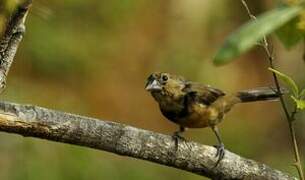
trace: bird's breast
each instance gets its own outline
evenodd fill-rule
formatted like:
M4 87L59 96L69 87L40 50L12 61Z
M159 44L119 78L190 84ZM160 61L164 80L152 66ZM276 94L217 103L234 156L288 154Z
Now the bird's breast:
M207 107L205 104L195 103L194 104L190 104L185 108L178 107L175 109L164 108L160 107L162 113L165 117L171 121L184 127L193 128L202 128L210 126L214 124L217 120L219 115L215 108Z
M214 125L214 124L218 123L219 115L218 110L210 106L204 104L197 101L186 101L186 100L183 96L181 97L177 97L160 94L153 94L154 98L156 99L159 104L160 109L162 113L166 118L175 123L185 127L192 128L202 128Z
M203 104L199 103L193 103L188 106L188 115L179 119L177 123L185 127L192 128L202 128L206 127L211 126L218 117L218 115L217 111L212 108L210 108L207 106Z

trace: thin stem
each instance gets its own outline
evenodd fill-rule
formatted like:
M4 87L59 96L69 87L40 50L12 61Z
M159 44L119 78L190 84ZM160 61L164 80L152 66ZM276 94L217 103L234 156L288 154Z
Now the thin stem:
M294 124L295 116L297 112L295 106L295 110L290 115L285 101L281 92L281 91L278 79L275 73L272 73L272 74L276 88L279 94L280 101L285 114L286 118L288 122L289 130L292 143L294 152L295 163L293 164L297 169L299 176L301 180L304 180L304 176L303 169L301 162L299 150L296 138L296 134ZM274 69L273 60L274 58L271 56L269 56L269 66ZM266 53L269 54L270 52L269 50L267 46Z
M275 73L273 71L272 73L273 79L278 93L282 108L285 114L286 118L288 122L289 130L292 143L294 151L295 161L294 165L296 168L298 172L299 176L301 180L305 180L304 177L302 164L301 163L299 150L297 142L295 129L294 124L295 116L297 112L296 106L291 114L290 114L288 110L287 105L283 97L280 86L279 81ZM268 58L269 62L269 66L273 69L275 69L273 62L274 61L274 57L270 49L270 46L267 40L266 36L263 37L262 45L265 52ZM256 20L256 18L251 12L245 1L246 0L241 0L242 3L251 19Z
M303 38L303 57L302 57L305 64L305 38Z

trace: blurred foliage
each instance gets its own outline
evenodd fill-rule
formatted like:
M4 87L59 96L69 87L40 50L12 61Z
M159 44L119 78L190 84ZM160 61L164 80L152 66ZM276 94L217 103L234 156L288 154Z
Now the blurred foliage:
M298 43L303 40L304 34L304 32L300 30L297 26L299 23L300 22L298 17L296 17L284 25L276 31L276 34L280 40L284 45L287 49L289 49L296 45Z
M276 76L278 76L280 80L282 80L289 88L291 90L289 94L290 94L290 96L295 103L297 110L304 110L305 108L305 99L304 95L305 93L305 89L299 89L299 87L298 87L293 79L287 75L274 69L270 68L268 68L268 69L276 74Z
M299 89L298 87L292 78L285 74L274 69L270 68L268 68L268 69L276 74L290 89L292 94L297 97L299 96Z
M167 134L171 134L177 127L163 117L151 96L144 90L145 80L152 71L167 71L220 88L228 92L233 92L237 90L270 85L269 73L265 68L267 63L264 56L254 51L243 58L249 61L238 60L224 67L214 67L211 62L213 55L225 37L240 26L248 17L239 1L227 0L216 1L208 0L187 0L168 1L116 0L111 1L99 0L82 1L78 0L35 0L26 22L27 30L8 77L7 88L2 95L2 99L20 103L34 104L60 110L119 122ZM0 180L66 179L80 180L88 179L202 179L202 177L178 170L142 161L85 148L31 138L26 138L1 132L0 137ZM243 156L269 164L275 168L294 173L293 167L287 167L291 157L286 122L281 120L281 112L276 102L237 105L221 125L221 129L226 148ZM288 53L275 41L279 62L284 71L296 78L297 83L304 82L304 64L298 60L302 53L300 49L294 48ZM216 144L216 139L209 129L188 130L185 134L186 138L206 144ZM249 1L255 8L253 12L261 13L273 5L269 0ZM0 14L6 14L0 21L3 25L8 15L2 8ZM305 138L304 131L299 131L301 136Z
M0 0L0 34L2 34L5 29L5 27L7 20L9 17L9 16L15 8L17 3L16 0Z
M265 37L284 26L285 30L279 31L281 32L277 34L282 38L280 38L285 45L289 47L295 44L300 40L303 36L299 34L296 30L285 27L285 23L288 26L295 25L290 23L292 21L302 12L304 8L303 5L298 4L291 6L283 6L269 11L261 15L256 18L251 20L229 36L224 44L217 53L214 59L214 64L219 65L232 61L235 58L246 52L252 48L263 42Z

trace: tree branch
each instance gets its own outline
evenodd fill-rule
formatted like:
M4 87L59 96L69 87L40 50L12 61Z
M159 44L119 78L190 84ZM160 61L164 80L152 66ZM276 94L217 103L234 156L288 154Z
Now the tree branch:
M0 43L0 93L4 90L6 82L6 77L8 73L12 63L18 47L20 42L21 42L23 35L25 31L25 27L24 23L29 9L31 5L32 0L27 0L17 7L17 8L11 17L2 36Z
M29 105L23 105L6 102L0 102L0 130L5 132L16 133L25 136L37 137L54 141L78 145L106 151L125 156L128 156L149 161L184 170L215 179L296 179L289 175L252 160L246 159L228 151L226 153L225 157L217 167L213 168L217 160L215 156L216 151L214 147L203 145L193 142L179 141L178 148L176 151L175 142L171 136L161 134L113 122L100 120L92 118L51 110L45 108Z

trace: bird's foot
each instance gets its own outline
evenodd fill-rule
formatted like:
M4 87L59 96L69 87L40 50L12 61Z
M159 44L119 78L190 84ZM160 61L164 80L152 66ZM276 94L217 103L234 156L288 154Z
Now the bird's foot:
M179 139L185 141L187 140L182 136L181 137L181 132L179 131L175 132L174 131L173 138L175 139Z
M225 151L224 144L222 143L219 145L214 145L214 146L217 150L216 155L215 153L215 157L218 157L218 159L214 167L214 168L217 167L220 162L224 157L225 155Z
M187 141L186 140L182 135L181 137L181 132L179 131L175 132L174 132L173 136L172 136L175 142L175 147L177 152L178 148L178 146L179 140L183 141Z

